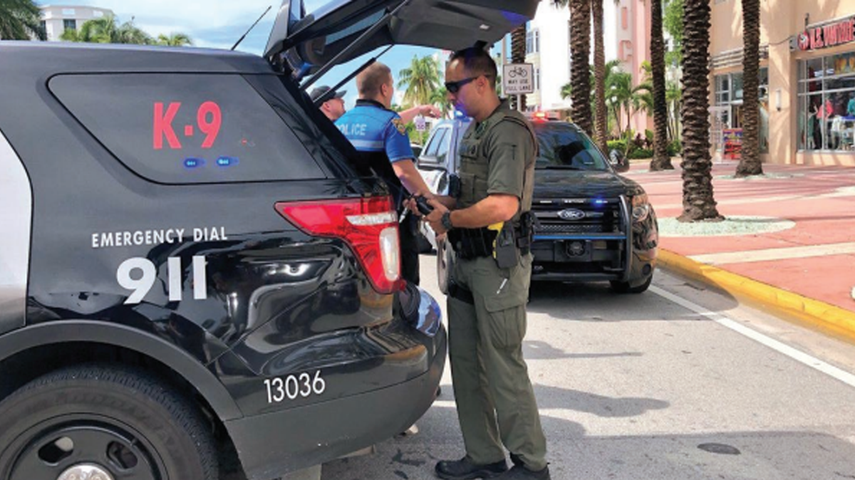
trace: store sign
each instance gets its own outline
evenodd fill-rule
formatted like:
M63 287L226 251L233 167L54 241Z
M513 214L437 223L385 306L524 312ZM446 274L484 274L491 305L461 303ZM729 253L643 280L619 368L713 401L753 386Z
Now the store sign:
M855 42L855 17L821 27L811 28L798 35L797 43L800 50L804 51L828 48L848 43Z

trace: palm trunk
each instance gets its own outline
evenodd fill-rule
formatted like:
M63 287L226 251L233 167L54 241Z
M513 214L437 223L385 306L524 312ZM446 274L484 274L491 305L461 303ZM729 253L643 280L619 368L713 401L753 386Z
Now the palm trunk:
M684 126L682 171L683 187L683 214L677 219L684 222L715 219L719 220L724 219L718 213L714 198L711 171L709 105L709 54L711 21L710 0L684 0L684 43L683 107L681 112Z
M668 170L673 169L668 151L667 131L669 122L666 98L665 63L665 49L663 33L663 17L662 0L652 0L651 9L651 43L650 50L652 71L653 95L654 139L654 147L653 158L650 165L650 171Z
M591 9L590 0L571 0L570 6L571 10L571 54L572 58L571 73L572 90L571 94L572 108L571 115L573 122L590 136L592 131L590 95L591 91L589 63L590 49L590 29Z
M605 101L605 81L606 77L605 64L604 41L604 17L603 0L592 0L592 11L595 41L594 60L595 84L595 141L604 153L608 151L607 140L607 113Z
M627 117L627 127L626 132L628 132L632 133L632 126L631 122L632 120L632 115L631 106L628 102L624 107L626 111Z
M615 120L615 124L618 130L618 139L622 139L623 137L623 132L621 128L620 110L620 106L616 106L614 107L613 108L613 112Z
M763 174L759 150L760 139L759 134L760 121L759 102L759 54L760 32L760 0L742 0L743 13L744 43L743 67L744 71L743 136L741 157L735 176L740 177Z
M525 63L526 41L526 25L524 24L512 31L511 36L511 51L512 63L517 64ZM514 98L511 101L512 108L517 109L521 111L525 111L527 106L527 95L519 95L519 106Z

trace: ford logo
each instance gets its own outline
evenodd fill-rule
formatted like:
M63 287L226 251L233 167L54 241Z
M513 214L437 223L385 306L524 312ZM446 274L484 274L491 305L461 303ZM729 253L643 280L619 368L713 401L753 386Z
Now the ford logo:
M558 212L558 216L562 219L570 221L579 220L584 219L586 216L585 212L577 209L566 209Z

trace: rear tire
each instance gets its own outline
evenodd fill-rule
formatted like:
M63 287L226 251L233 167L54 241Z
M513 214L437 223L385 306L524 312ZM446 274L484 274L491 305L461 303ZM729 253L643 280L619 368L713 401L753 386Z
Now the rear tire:
M211 430L196 407L170 386L147 374L123 366L86 365L72 367L47 374L31 382L0 402L0 445L4 446L0 458L0 478L12 480L56 479L76 468L77 478L92 472L88 469L95 467L115 478L157 478L217 480L218 466Z
M611 287L614 292L621 294L639 294L645 292L649 287L651 285L653 276L651 274L644 283L633 287L629 282L611 281L610 282Z

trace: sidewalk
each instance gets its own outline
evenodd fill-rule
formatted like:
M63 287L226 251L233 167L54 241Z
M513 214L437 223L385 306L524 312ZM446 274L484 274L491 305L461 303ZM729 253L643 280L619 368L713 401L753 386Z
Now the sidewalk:
M779 313L795 317L827 332L855 341L855 200L855 167L820 166L764 165L764 178L733 179L737 161L715 163L712 170L714 194L719 210L728 220L720 223L683 224L674 220L682 211L682 182L678 159L673 159L674 171L648 172L649 163L632 163L631 170L624 175L643 185L658 216L660 227L660 266L713 284L742 299L751 300Z

